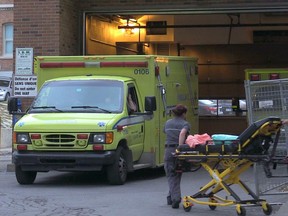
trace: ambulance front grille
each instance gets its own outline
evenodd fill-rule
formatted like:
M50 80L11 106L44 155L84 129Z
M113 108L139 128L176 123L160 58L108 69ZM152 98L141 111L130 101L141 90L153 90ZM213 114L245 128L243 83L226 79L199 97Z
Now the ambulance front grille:
M49 134L51 135L46 135L45 140L49 143L54 143L50 145L54 145L69 144L69 143L74 146L74 144L73 144L76 139L74 135L64 134Z

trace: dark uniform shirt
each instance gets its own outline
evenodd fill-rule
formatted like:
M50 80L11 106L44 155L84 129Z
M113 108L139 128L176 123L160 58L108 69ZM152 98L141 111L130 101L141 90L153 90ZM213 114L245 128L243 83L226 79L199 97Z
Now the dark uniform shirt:
M166 134L166 138L165 145L174 144L179 144L179 136L182 129L185 128L189 134L189 132L191 127L189 123L185 120L184 119L179 117L175 117L175 118L169 120L165 123L164 128L164 133Z
M182 129L184 128L188 131L187 132L186 138L189 133L191 127L189 123L185 120L184 119L179 117L175 117L175 118L169 120L165 123L164 128L163 130L166 135L165 147L166 146L167 146L165 150L164 159L166 161L172 161L173 159L172 152L175 152L175 149L178 147L174 144L178 145L179 143L179 136ZM173 147L169 147L169 145L175 145Z

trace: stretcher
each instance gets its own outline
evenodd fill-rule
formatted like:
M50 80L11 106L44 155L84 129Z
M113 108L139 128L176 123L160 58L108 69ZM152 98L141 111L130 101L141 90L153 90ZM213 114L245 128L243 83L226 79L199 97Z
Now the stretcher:
M206 142L205 144L197 145L193 148L186 144L178 146L173 156L176 157L176 172L180 172L195 171L202 167L208 172L212 179L206 185L202 186L198 192L193 195L181 197L184 211L189 212L194 204L208 205L211 210L215 210L217 206L228 206L235 205L238 216L246 216L246 211L245 207L249 206L260 206L266 216L272 214L272 206L265 199L261 199L240 179L240 175L252 166L255 162L264 161L271 161L269 149L272 145L274 150L277 145L279 137L281 125L281 119L277 117L269 117L253 123L242 133L238 136L236 140L226 140L220 143L212 140ZM248 200L244 200L232 189L232 185L239 186L247 194L252 197ZM222 191L226 196L224 197L218 194Z

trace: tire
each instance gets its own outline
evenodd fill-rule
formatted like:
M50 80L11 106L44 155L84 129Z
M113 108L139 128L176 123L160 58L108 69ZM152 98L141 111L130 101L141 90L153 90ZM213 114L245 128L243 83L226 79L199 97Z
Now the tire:
M7 93L4 100L7 101L10 96L10 95L11 94Z
M211 210L215 210L217 206L212 205L208 205Z
M192 207L192 206L185 207L183 206L184 211L186 212L190 212Z
M240 216L246 216L246 209L242 206L241 205L239 210L241 211L237 211L237 215Z
M116 156L114 164L107 166L106 170L107 172L107 178L110 184L115 185L122 185L126 182L128 171L127 162L124 156L122 147L118 147L116 151Z
M15 169L16 178L18 183L22 185L24 185L33 184L36 178L37 172L35 171L22 171L21 166L16 166Z
M267 203L266 206L267 210L263 209L264 214L267 215L271 215L272 211L272 206L271 205Z
M208 205L211 210L215 210L217 207L216 205ZM217 200L213 199L215 198L211 198L210 197L209 202L214 203L218 203Z

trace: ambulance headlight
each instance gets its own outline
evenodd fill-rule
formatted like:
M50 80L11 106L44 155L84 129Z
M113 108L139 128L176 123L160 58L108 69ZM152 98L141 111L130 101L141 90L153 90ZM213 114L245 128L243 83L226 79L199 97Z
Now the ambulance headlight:
M105 134L95 134L94 133L92 142L95 143L105 143Z
M17 133L16 136L16 143L19 144L31 144L31 141L28 133Z
M111 132L107 132L105 133L91 133L90 136L89 140L89 144L111 144L113 141L113 133Z

